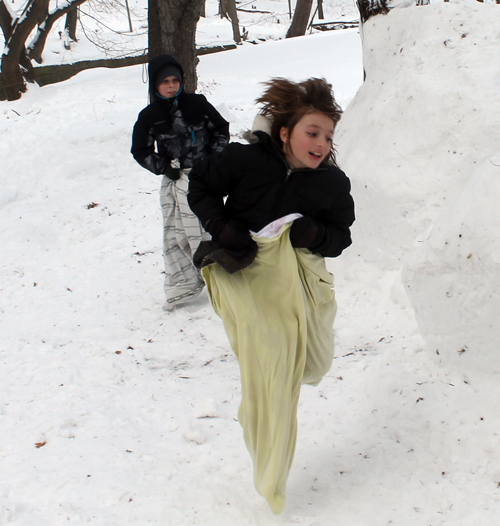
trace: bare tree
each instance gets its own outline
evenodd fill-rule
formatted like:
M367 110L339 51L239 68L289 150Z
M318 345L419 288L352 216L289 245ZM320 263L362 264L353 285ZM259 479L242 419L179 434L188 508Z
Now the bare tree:
M8 100L18 100L26 90L26 82L32 82L34 77L31 59L41 62L41 56L47 36L55 21L68 12L71 7L83 4L87 0L68 0L64 7L49 13L49 6L50 0L29 0L21 12L13 14L8 7L5 0L0 0L0 26L4 35L5 47L1 60L1 68L5 95ZM26 41L38 25L37 31L32 43L27 50Z
M5 0L1 0L0 5L2 6L1 15L2 20L1 25L5 40L5 49L2 56L1 65L2 73L6 95L9 100L15 100L21 97L21 94L26 91L26 79L32 80L32 66L27 54L25 43L31 32L37 24L42 22L45 13L48 8L49 0L40 0L37 2L30 0L23 11L20 17L13 16L5 4Z
M75 25L76 23L76 10L79 5L83 4L86 0L71 0L64 5L50 12L47 10L46 15L43 20L38 26L35 36L28 49L29 58L40 64L42 63L42 55L46 42L48 36L55 22L64 15L69 15L74 9L75 13Z
M294 15L290 26L286 35L286 38L289 38L299 36L303 36L306 31L310 15L313 2L313 0L297 0Z
M158 5L160 0L148 0L148 50L150 58L152 58L161 54L161 25L159 15L159 9Z
M241 43L241 36L239 28L239 22L238 18L236 5L235 0L220 0L219 5L219 14L222 18L226 18L230 20L232 24L233 38L236 43Z
M324 20L323 4L323 0L318 0L318 4L317 8L318 18L322 20Z
M4 35L5 45L8 43L12 35L14 28L14 18L13 16L3 1L0 1L0 27ZM22 51L20 54L20 63L23 67L25 72L25 76L29 78L30 82L33 79L31 62L28 57L26 49L24 45ZM7 69L9 66L7 63Z
M10 31L12 23L12 16L10 12L7 8L3 0L0 4L0 27L5 37Z
M184 84L186 91L195 92L197 85L196 67L198 60L196 54L195 40L197 23L203 8L204 0L148 0L149 44L150 59L164 53L172 55L182 66L184 70Z
M70 39L76 42L77 40L76 31L78 16L78 6L73 5L66 15L65 27L65 31Z

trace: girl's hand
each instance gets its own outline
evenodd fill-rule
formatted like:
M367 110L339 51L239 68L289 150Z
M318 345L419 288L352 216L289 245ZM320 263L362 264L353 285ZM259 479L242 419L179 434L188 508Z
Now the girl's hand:
M233 220L225 221L221 219L208 222L208 230L211 234L214 241L218 242L221 248L237 251L245 249L250 246L253 242L248 229L246 229L240 222Z
M294 248L307 248L312 251L322 242L325 232L325 228L323 224L311 218L304 216L294 221L290 229L290 242Z

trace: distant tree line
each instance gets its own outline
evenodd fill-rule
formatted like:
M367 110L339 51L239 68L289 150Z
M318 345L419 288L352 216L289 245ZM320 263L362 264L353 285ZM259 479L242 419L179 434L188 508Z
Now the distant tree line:
M105 5L110 9L109 0L66 0L62 2L55 2L55 7L51 9L54 2L50 0L27 0L19 11L13 11L8 0L0 0L0 27L3 33L5 46L1 61L0 99L17 100L26 90L26 83L35 81L33 61L41 65L43 51L49 34L57 20L66 15L65 27L62 36L65 47L69 48L70 42L77 40L76 33L79 7L86 2ZM148 0L148 49L145 59L164 53L172 54L182 64L185 71L185 86L188 91L195 91L197 84L196 66L198 61L195 42L196 28L199 18L205 15L205 0ZM292 18L291 1L289 1L289 14L292 19L286 35L287 38L304 35L312 24L311 15L312 8L316 5L312 20L318 13L318 18L323 19L323 0L296 0L294 13ZM361 23L376 15L388 13L391 8L389 0L355 0L359 11ZM240 33L236 0L219 0L219 15L231 21L234 43L240 43L245 36ZM130 31L132 30L128 0L124 0L129 17ZM427 5L430 0L414 0L417 5ZM499 5L500 0L495 0Z

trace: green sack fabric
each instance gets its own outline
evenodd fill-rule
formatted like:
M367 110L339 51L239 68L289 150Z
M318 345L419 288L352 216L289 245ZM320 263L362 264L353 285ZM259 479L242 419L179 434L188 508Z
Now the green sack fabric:
M324 259L304 249L294 249L289 242L289 223L281 229L277 236L271 239L253 236L258 245L257 257L250 266L234 274L228 274L217 263L204 268L202 272L215 311L221 317L232 348L238 359L241 373L242 397L238 415L244 434L245 442L253 460L255 488L267 501L275 515L283 510L286 500L286 484L295 449L297 430L297 406L302 382L315 386L330 368L333 357L333 325L336 309L332 275L327 271Z

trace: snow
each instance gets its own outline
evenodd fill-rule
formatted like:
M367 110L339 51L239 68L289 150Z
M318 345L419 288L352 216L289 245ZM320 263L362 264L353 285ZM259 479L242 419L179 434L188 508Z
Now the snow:
M415 310L420 332L439 361L447 362L470 380L476 368L489 372L496 383L500 371L500 327L494 319L500 310L500 297L497 293L499 270L494 255L500 243L495 233L500 227L500 212L493 197L498 186L500 145L498 135L500 127L500 32L497 23L484 23L485 18L496 21L499 15L498 6L471 2L396 9L387 17L377 17L364 27L364 61L366 80L342 122L337 137L341 161L348 174L354 174L355 199L360 211L353 232L362 259L396 272L403 268L405 286ZM412 17L411 30L405 22L408 16ZM373 133L363 132L367 125Z
M235 140L251 125L261 82L273 75L298 79L323 75L332 83L345 112L335 138L341 164L352 180L358 218L353 229L354 244L339 258L327 262L335 277L339 312L336 322L336 356L332 369L317 388L302 388L297 449L289 479L287 508L276 518L253 488L251 462L236 418L240 391L238 365L205 292L192 304L168 314L162 310L161 216L158 204L159 180L138 166L129 154L131 129L138 113L148 102L142 67L88 70L64 83L31 89L18 102L0 102L0 243L2 247L0 274L0 524L27 526L153 524L178 526L199 525L412 526L496 526L500 510L498 375L500 249L498 206L500 91L500 9L491 4L449 2L396 10L367 22L363 30L366 82L362 84L361 42L356 30L324 33L200 57L200 89L229 117Z

